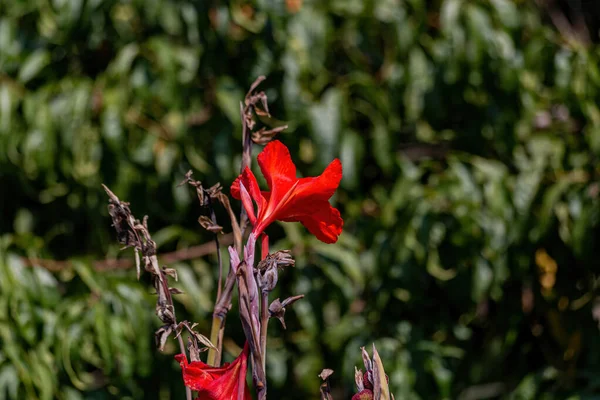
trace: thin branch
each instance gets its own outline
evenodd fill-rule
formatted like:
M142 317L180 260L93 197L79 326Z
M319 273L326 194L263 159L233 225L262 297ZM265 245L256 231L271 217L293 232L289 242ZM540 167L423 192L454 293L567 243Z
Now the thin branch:
M181 261L196 259L216 252L217 248L214 242L207 242L207 243L162 254L158 256L165 264L169 264ZM74 264L68 260L56 260L31 257L20 257L26 267L39 267L44 268L52 272L58 272L62 270L73 268ZM99 271L118 269L128 269L135 266L135 261L129 258L125 259L113 259L97 260L92 263L93 268ZM233 235L230 233L221 236L220 242L224 245L229 245L233 243Z
M128 110L125 117L127 122L134 124L146 131L149 132L155 133L157 136L166 141L172 141L175 135L170 130L166 125L160 122L155 121L149 118L136 109L132 108L133 109Z
M536 0L538 6L546 10L551 21L564 39L579 43L585 46L589 46L592 42L590 34L582 14L579 10L574 10L575 15L574 19L576 23L572 24L564 13L560 9L554 0Z

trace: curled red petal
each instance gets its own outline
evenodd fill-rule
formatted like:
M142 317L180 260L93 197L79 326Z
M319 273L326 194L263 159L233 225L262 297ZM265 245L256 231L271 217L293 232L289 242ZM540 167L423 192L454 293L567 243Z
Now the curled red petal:
M209 372L212 368L200 361L194 362L188 364L185 354L179 354L174 357L179 362L182 369L184 384L194 390L202 390L208 386L215 379L214 375L216 371Z
M327 201L326 203L316 209L311 213L298 216L296 220L300 222L314 235L321 241L327 243L336 243L343 229L343 220L338 210L330 205Z
M250 169L247 166L242 173L233 183L231 187L231 193L234 198L241 199L244 207L252 224L256 226L256 220L260 217L266 206L267 201L260 190L256 178ZM253 200L257 206L257 212L254 211Z
M234 181L231 186L230 188L230 192L232 197L238 200L241 200L240 187L240 180L242 175L239 175Z
M240 181L239 185L240 189L240 194L242 202L247 214L250 221L255 226L257 221L251 196L248 192L244 184Z
M259 215L265 207L266 201L262 195L257 181L255 176L251 170L247 166L241 175L241 181L249 192L253 200L257 203L258 213Z
M198 392L199 398L209 400L237 399L240 400L251 400L250 391L246 383L247 359L249 350L247 342L242 352L231 364L225 364L221 367L212 367L200 361L193 362L188 364L185 355L181 354L175 356L176 360L180 362L185 385Z

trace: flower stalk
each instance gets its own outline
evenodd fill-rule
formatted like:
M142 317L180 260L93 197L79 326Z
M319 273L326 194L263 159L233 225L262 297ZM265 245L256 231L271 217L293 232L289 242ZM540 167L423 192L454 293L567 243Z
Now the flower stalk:
M148 233L146 220L141 223L133 218L127 204L120 201L108 188L104 187L109 196L109 211L121 243L135 248L136 256L141 251L145 269L153 274L153 282L158 295L156 313L165 325L156 332L157 342L162 350L168 336L175 331L181 352L176 357L181 367L186 389L186 399L191 400L191 390L195 390L202 399L227 399L250 400L251 396L245 382L248 360L250 360L253 384L259 400L266 400L267 394L266 362L269 318L278 318L285 330L285 315L286 307L303 298L303 294L289 297L282 302L278 298L269 305L269 294L277 286L279 269L295 265L289 251L279 251L269 255L269 238L265 232L274 221L300 222L320 240L326 243L337 242L343 226L343 221L338 210L328 203L341 181L343 167L338 159L333 160L321 175L316 177L296 178L296 168L286 146L279 141L270 139L286 127L253 131L256 116L269 116L266 93L254 91L265 78L260 76L252 85L240 107L242 120L243 151L240 175L231 186L231 195L243 203L238 220L219 183L207 189L188 172L183 183L194 187L201 207L205 210L198 220L201 226L212 233L217 254L218 270L217 289L209 340L193 330L195 325L176 321L172 295L180 292L168 286L167 276L177 277L174 270L159 267L156 255L156 246ZM232 297L236 285L239 298L239 314L246 341L244 349L233 363L221 365L223 343L227 314L232 305ZM233 245L228 247L229 257L229 270L225 276L220 250L223 227L217 224L214 204L222 204L231 219ZM266 144L257 160L269 188L262 192L251 169L252 143ZM190 364L187 357L181 334L185 328L189 334ZM209 351L206 364L201 361L199 343L203 343ZM256 264L257 241L260 241L261 260ZM139 279L140 264L136 257Z

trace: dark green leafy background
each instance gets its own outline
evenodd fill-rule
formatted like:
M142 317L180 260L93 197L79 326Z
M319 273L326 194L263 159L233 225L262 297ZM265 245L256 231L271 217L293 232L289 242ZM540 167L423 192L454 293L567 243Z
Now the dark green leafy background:
M276 224L268 230L276 248L292 249L297 266L282 273L274 298L304 293L307 297L287 310L287 331L271 321L268 366L270 399L317 399L322 367L336 370L331 380L336 400L352 397L354 366L361 364L360 346L376 343L397 399L594 399L600 397L599 280L600 207L600 48L555 30L552 16L561 15L575 26L574 10L594 2L572 1L539 9L541 2L498 0L175 1L159 0L0 0L0 399L182 399L184 394L172 340L163 355L154 348L153 331L159 326L148 276L136 282L134 269L97 271L92 261L108 258L133 258L132 250L120 251L108 216L102 182L130 204L135 216L149 215L149 227L162 254L198 245L212 239L196 222L202 211L192 190L177 185L190 168L207 187L219 182L227 189L238 173L241 154L239 102L256 77L263 74L273 116L266 126L290 125L279 137L289 148L302 176L318 175L335 156L343 160L344 178L332 201L345 218L344 232L335 246L320 243L299 224ZM208 335L216 288L216 255L169 265L179 272L178 318L199 322L198 330ZM228 319L225 359L231 360L244 339L234 311ZM66 261L57 272L28 264L31 258ZM230 230L225 211L217 209L219 223Z

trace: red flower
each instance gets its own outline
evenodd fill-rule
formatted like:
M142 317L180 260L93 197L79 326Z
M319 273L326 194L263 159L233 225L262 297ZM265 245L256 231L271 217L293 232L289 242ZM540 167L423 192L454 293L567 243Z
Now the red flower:
M241 199L244 207L254 228L253 232L257 238L275 219L287 222L300 222L313 234L320 240L326 243L335 243L342 230L343 221L338 210L330 205L328 201L339 185L342 175L342 165L338 158L333 160L319 177L296 178L296 168L292 161L287 147L279 141L275 140L267 144L263 150L258 156L258 164L268 184L270 191L260 191L256 178L250 169L246 168L231 186L231 193L234 198ZM257 211L255 215L252 201L256 203Z
M352 400L372 400L374 396L373 395L373 391L369 389L364 389L358 393L353 395Z
M249 348L247 342L242 352L232 363L227 363L220 367L212 367L200 361L195 361L189 364L185 355L180 353L174 357L179 362L182 369L183 377L185 385L199 393L198 398L204 400L252 400L249 389L246 383L247 360Z

